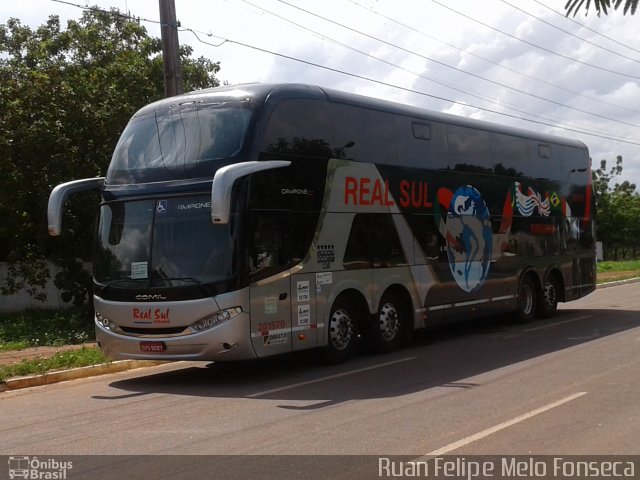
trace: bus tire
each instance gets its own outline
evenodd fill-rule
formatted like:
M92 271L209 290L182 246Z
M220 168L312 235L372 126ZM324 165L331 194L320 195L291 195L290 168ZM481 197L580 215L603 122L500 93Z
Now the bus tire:
M337 299L333 304L329 318L328 325L328 343L324 350L324 357L327 362L336 364L345 362L354 354L358 344L359 334L358 315L358 310L353 302L345 296Z
M540 300L540 304L538 310L538 316L542 318L549 318L553 316L557 309L560 292L560 286L554 274L548 276L544 283Z
M390 352L398 348L403 340L404 330L406 325L402 305L397 296L392 293L387 292L382 296L378 310L369 325L368 339L371 349L378 353L383 353Z
M536 316L537 298L537 291L533 279L528 275L524 275L521 280L518 289L516 320L519 323L527 323L533 320Z

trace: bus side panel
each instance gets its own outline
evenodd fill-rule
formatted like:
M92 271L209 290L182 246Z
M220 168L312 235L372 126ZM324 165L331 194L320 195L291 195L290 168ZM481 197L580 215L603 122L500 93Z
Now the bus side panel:
M250 288L251 306L251 338L253 347L258 357L263 357L290 352L292 347L292 329L290 272L288 270L251 284Z
M317 288L316 275L312 273L296 273L291 275L292 331L292 350L302 350L312 348L318 346L318 330L324 328L324 324L318 323L317 306ZM294 272L300 268L294 268Z

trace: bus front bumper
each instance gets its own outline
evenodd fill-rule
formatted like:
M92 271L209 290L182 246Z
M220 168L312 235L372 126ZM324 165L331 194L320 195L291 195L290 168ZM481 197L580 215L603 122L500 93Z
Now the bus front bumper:
M111 331L96 321L96 339L104 354L108 357L115 360L127 359L169 361L214 361L218 362L244 360L257 358L251 343L250 335L249 314L243 313L228 321L202 332L176 336L140 335L124 335Z

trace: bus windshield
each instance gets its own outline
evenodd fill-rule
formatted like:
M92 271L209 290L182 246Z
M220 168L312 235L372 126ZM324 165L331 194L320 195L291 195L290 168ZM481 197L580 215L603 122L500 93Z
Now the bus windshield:
M212 177L216 169L229 163L228 159L235 157L240 151L244 141L251 114L248 102L225 102L216 104L195 107L191 105L178 109L135 116L126 127L115 149L106 177L107 184L129 184L193 178Z
M124 202L119 201L103 204L101 209L94 267L94 276L97 283L104 285L119 285L123 287L132 284L151 287L178 286L195 283L209 284L226 280L235 274L235 257L234 222L224 225L213 225L209 217L211 205L209 196L196 196L160 199L151 199Z

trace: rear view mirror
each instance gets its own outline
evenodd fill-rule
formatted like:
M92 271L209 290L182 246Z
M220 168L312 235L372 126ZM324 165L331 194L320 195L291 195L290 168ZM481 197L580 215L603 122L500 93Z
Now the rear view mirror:
M64 204L70 195L80 192L100 188L104 183L104 177L98 177L71 181L61 184L55 187L50 194L47 211L48 223L48 231L51 236L59 236L61 233L62 215Z
M291 161L277 160L270 161L255 161L245 162L229 165L221 168L216 171L212 184L211 203L211 220L213 224L228 224L231 206L231 194L233 186L236 180L244 176L261 171L290 166Z

